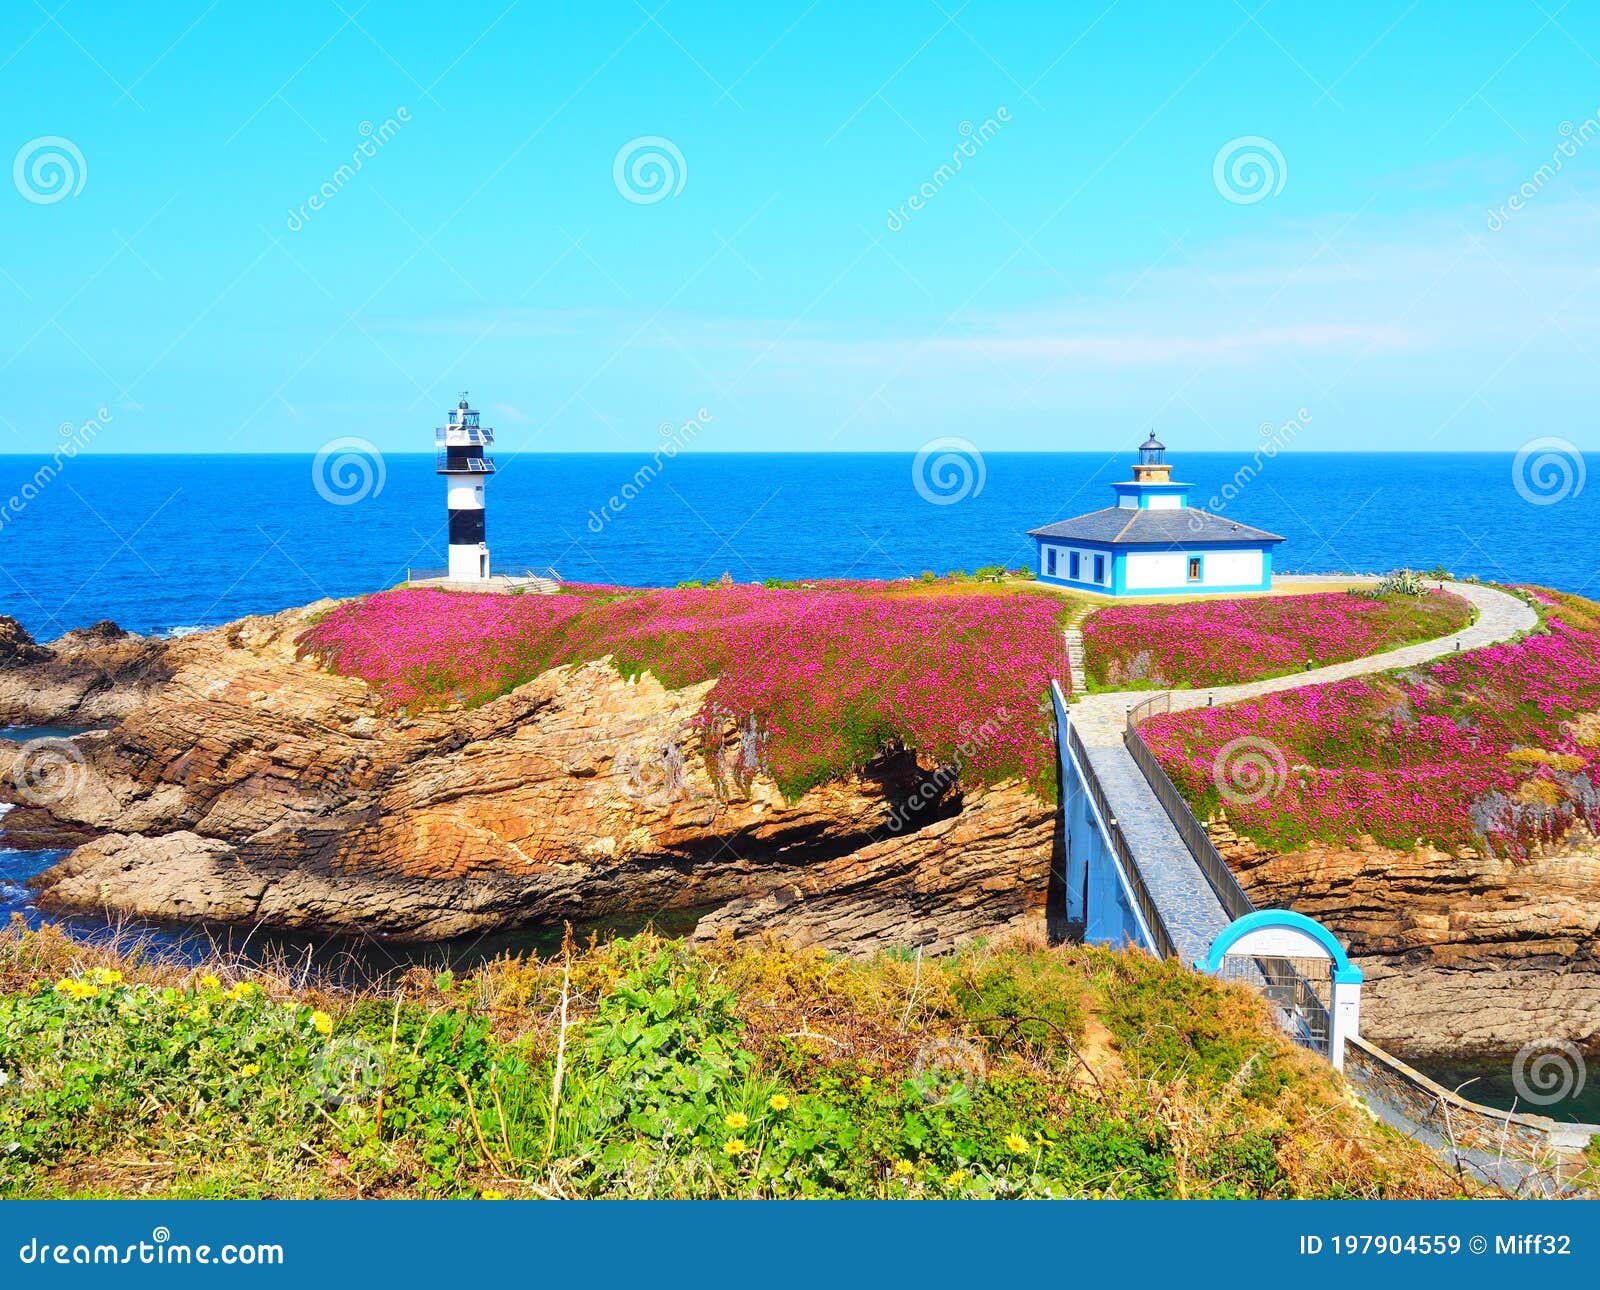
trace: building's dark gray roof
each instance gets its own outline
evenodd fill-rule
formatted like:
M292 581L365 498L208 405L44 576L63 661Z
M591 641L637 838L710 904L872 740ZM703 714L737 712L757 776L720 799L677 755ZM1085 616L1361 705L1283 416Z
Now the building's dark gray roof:
M1094 511L1030 531L1030 536L1083 541L1106 544L1168 547L1196 542L1254 544L1282 542L1281 536L1238 523L1209 511L1195 508L1156 509L1113 507Z

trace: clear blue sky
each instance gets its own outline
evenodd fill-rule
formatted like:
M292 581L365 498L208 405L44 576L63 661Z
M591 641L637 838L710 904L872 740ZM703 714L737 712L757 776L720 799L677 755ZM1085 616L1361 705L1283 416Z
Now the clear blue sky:
M1503 449L1547 433L1600 449L1594 426L1595 274L1600 258L1600 9L1556 0L1212 3L777 0L774 4L612 3L179 0L139 7L116 0L19 0L0 11L3 154L23 167L0 190L0 451L48 451L62 425L110 409L97 451L308 451L350 434L390 451L427 450L443 409L468 387L511 450L638 451L657 442L659 426L708 410L698 450L914 450L935 435L962 435L985 449L1116 449L1154 423L1172 446L1233 450L1306 408L1300 449ZM668 139L683 159L682 187L658 201L627 200L614 179L618 149L643 136ZM1241 137L1270 141L1271 194L1218 190L1218 150ZM83 159L63 198L25 163L63 138ZM391 136L344 181L333 176L387 119ZM321 211L297 212L324 182L336 189ZM1525 182L1523 209L1490 219ZM975 155L939 177L964 138ZM891 217L926 183L924 207Z

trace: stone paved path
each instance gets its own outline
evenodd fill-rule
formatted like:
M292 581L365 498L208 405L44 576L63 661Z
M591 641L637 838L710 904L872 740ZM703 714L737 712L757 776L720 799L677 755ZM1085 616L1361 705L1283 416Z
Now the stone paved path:
M1127 710L1149 694L1124 691L1082 696L1069 708L1069 719L1080 734L1112 810L1127 837L1140 870L1186 963L1205 955L1216 935L1231 921L1123 742ZM1453 635L1356 660L1268 680L1211 689L1171 692L1172 710L1236 702L1269 693L1336 681L1389 669L1418 665L1446 655L1494 644L1532 629L1538 621L1535 611L1520 599L1491 587L1453 582L1447 589L1472 603L1479 612L1475 623ZM1315 580L1296 576L1295 583Z

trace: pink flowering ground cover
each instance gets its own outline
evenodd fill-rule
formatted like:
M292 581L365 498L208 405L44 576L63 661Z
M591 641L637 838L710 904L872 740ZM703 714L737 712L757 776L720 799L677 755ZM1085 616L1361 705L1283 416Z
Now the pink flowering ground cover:
M1341 662L1452 633L1471 623L1472 607L1459 597L1437 590L1422 596L1393 595L1380 599L1340 591L1291 596L1106 607L1095 612L1082 623L1087 677L1093 689L1193 688L1241 683L1303 670L1309 660L1317 666Z
M1238 832L1278 851L1299 849L1311 841L1352 842L1367 834L1382 844L1408 849L1423 842L1445 849L1472 846L1519 859L1562 838L1577 821L1600 833L1600 604L1543 592L1534 598L1545 614L1549 631L1397 673L1290 691L1239 704L1171 714L1145 722L1140 732L1202 820L1223 813Z
M555 596L478 595L430 589L399 589L338 606L301 637L301 648L341 674L361 676L399 707L488 701L552 667L611 656L624 675L651 671L669 689L714 679L704 708L708 737L729 718L755 726L766 765L789 796L856 768L895 743L916 748L976 786L1016 778L1050 792L1055 768L1045 697L1052 676L1067 688L1058 600L1024 593L904 594L878 586L862 590L796 590L737 586L632 592L597 587Z

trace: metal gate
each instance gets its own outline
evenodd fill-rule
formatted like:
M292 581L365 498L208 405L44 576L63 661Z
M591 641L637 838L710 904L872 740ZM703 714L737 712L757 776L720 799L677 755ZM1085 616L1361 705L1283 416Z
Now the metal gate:
M1222 979L1248 984L1267 999L1281 1028L1292 1041L1325 1056L1329 1055L1332 1029L1331 1018L1333 975L1333 963L1326 957L1261 957L1249 955L1225 954L1219 975Z

